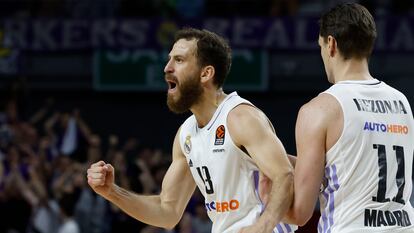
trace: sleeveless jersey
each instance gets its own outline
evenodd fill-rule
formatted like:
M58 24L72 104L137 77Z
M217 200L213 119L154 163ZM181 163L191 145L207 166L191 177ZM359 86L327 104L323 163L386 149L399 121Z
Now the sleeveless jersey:
M185 156L194 179L198 187L205 198L205 207L209 217L213 223L212 230L213 233L235 233L243 227L253 224L261 214L264 208L258 194L258 186L259 170L255 163L248 155L235 145L228 130L227 123L227 116L232 109L241 104L253 105L250 102L238 96L235 91L226 97L218 107L212 118L208 124L202 128L198 127L194 114L183 123L179 135L181 148ZM274 232L293 232L296 227L285 224L280 224L275 227Z
M342 134L334 146L327 152L324 179L324 186L319 197L321 205L321 216L318 227L318 232L347 233L391 232L414 232L413 222L414 218L413 208L409 201L412 190L412 172L414 145L414 122L412 113L409 103L403 94L383 82L374 79L361 81L345 81L339 82L324 92L334 96L340 104L343 112L344 123Z

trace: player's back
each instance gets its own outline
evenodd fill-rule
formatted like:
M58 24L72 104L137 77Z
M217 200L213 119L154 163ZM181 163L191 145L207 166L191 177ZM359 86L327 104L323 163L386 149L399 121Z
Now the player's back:
M413 232L414 211L409 201L412 189L412 184L411 180L414 149L414 121L410 106L405 96L401 93L383 82L374 79L362 81L343 81L334 85L325 92L334 96L340 104L343 112L344 119L343 132L337 142L327 153L325 171L325 186L320 195L321 209L321 217L318 228L318 232L354 232Z

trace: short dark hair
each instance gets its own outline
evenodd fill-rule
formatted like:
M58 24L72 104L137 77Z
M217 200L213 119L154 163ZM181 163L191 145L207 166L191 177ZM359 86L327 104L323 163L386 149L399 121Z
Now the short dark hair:
M377 36L376 27L373 17L365 7L359 4L353 3L348 3L344 4L341 4L333 8L321 16L320 21L320 36L323 37L325 42L330 34L336 39L338 48L345 60L351 58L356 58L360 59L365 58L369 58L373 49L375 40Z
M231 64L231 49L227 42L226 42L224 38L210 31L206 30L200 30L193 28L185 28L178 31L175 36L175 42L181 39L191 40L192 39L197 39L197 45L196 55L198 63L201 67L209 65L213 66L215 70L214 84L218 87L222 87L227 76L230 70Z

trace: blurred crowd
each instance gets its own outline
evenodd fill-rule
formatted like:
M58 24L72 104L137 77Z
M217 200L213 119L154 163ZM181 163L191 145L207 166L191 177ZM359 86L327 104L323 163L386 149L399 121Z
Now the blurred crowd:
M321 12L341 2L357 2L362 4L368 8L374 15L401 14L414 14L414 2L410 0L313 0L138 0L32 0L2 0L0 10L1 17L48 17L71 18L91 18L130 17L162 17L180 19L191 19L208 16L228 17L241 16L245 17L252 16L268 17L304 15L320 15Z
M148 195L159 193L162 180L171 161L171 155L159 149L143 145L135 137L127 138L124 142L120 141L120 135L98 135L81 116L88 112L81 112L78 108L63 110L58 108L58 104L51 97L33 113L27 112L27 103L30 99L30 95L25 89L24 82L14 82L10 88L10 92L3 101L0 119L0 232L5 233L127 233L163 233L168 231L147 226L126 215L116 207L94 193L87 184L86 171L90 164L103 159L115 167L116 183L124 188ZM172 232L179 233L206 233L211 231L211 222L207 217L202 196L197 192L192 198L181 222Z

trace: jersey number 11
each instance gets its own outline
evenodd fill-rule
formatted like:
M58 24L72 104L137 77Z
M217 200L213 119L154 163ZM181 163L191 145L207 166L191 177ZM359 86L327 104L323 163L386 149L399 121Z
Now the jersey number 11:
M378 176L379 176L377 196L373 196L372 199L373 201L382 203L386 202L390 202L390 198L386 198L386 193L387 171L387 164L386 149L385 145L377 144L373 144L373 148L378 150L378 159L379 171ZM396 176L396 182L398 189L397 195L391 199L393 201L404 205L406 203L403 199L403 194L405 183L405 172L404 153L404 149L402 146L398 146L394 145L393 148L396 154L397 166L398 166Z

